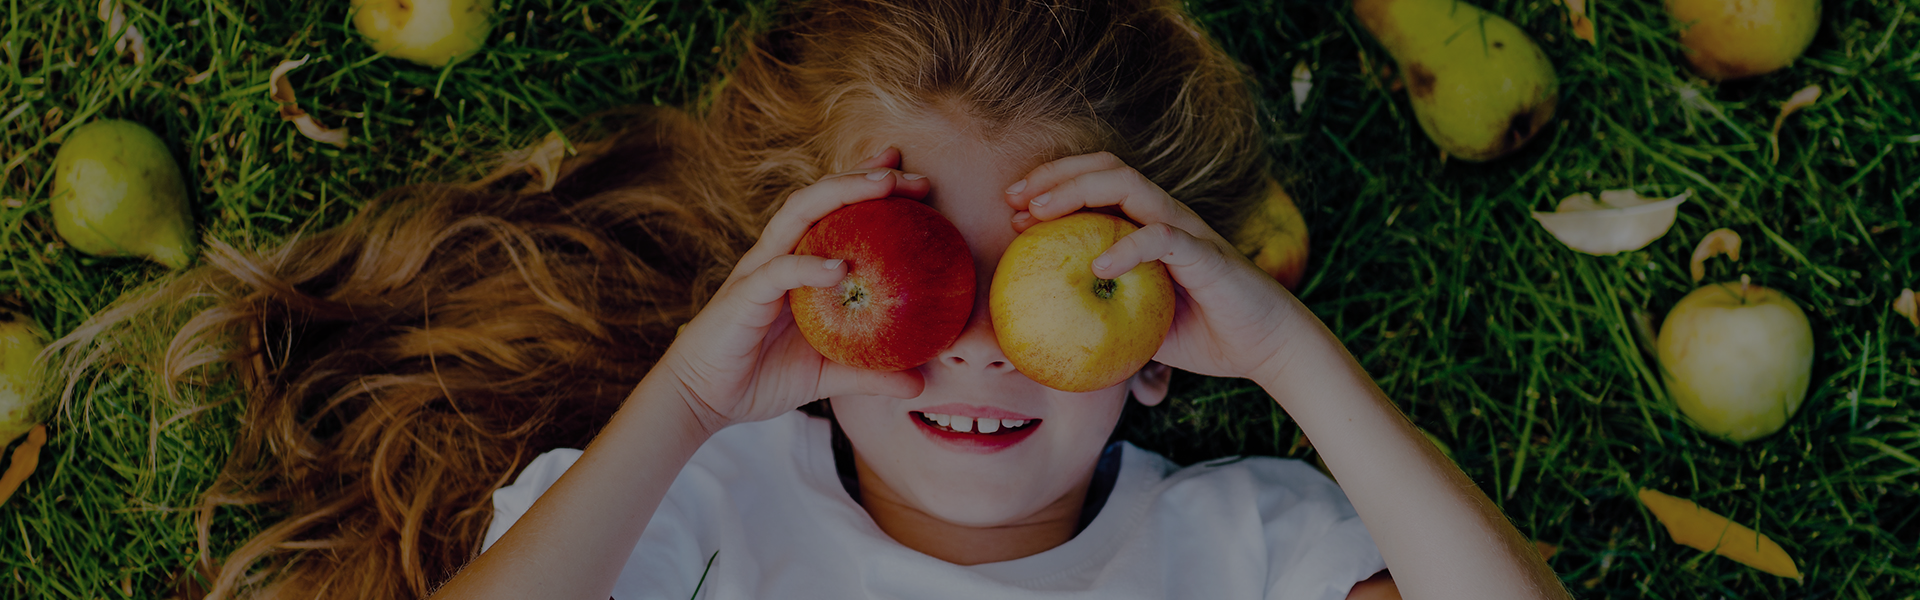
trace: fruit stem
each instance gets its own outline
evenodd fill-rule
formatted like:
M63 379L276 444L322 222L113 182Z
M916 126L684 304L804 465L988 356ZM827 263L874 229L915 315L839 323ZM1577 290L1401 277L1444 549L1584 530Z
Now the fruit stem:
M1112 298L1117 284L1115 280L1111 279L1098 279L1094 287L1094 292L1096 296L1104 300Z

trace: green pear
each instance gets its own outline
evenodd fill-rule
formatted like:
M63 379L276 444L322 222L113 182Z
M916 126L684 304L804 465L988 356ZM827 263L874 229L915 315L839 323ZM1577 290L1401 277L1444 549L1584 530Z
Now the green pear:
M40 420L39 405L36 401L40 371L33 362L44 347L45 335L31 319L12 311L0 310L0 449L27 431Z
M1524 145L1550 120L1557 103L1557 79L1550 61L1536 44L1512 22L1457 0L1353 0L1354 13L1397 62L1419 123L1432 140L1448 154L1468 161L1486 161L1505 155Z
M195 251L186 187L180 170L165 144L146 127L129 121L103 120L81 126L65 140L55 158L52 206L56 232L74 249L97 256L131 255L145 257L175 269L188 265Z

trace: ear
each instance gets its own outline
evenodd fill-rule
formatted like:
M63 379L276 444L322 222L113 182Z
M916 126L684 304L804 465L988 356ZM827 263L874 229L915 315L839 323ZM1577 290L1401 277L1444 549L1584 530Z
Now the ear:
M1164 400L1169 390L1171 375L1171 368L1161 363L1151 361L1129 380L1128 387L1132 396L1144 406L1155 406Z

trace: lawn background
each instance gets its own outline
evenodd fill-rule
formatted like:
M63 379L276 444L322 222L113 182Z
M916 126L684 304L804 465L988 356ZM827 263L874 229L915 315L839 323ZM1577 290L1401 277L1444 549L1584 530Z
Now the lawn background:
M1559 113L1541 136L1516 155L1484 165L1445 160L1418 129L1406 98L1364 70L1392 62L1339 2L1193 0L1188 6L1263 83L1273 145L1311 227L1313 256L1301 295L1414 420L1450 446L1459 462L1526 535L1560 547L1550 563L1580 598L1920 598L1920 348L1914 327L1888 309L1901 288L1916 286L1920 153L1920 1L1827 0L1814 46L1792 68L1750 81L1713 85L1689 74L1657 1L1588 0L1599 37L1594 45L1571 38L1562 7L1550 0L1485 0L1479 3L1527 29L1553 59L1561 82ZM488 47L472 59L440 71L377 56L351 32L347 2L148 1L127 11L151 47L145 65L118 55L93 3L0 0L0 301L22 307L57 337L126 291L166 274L141 260L89 258L61 247L46 204L58 140L91 119L140 120L167 141L188 177L200 232L249 249L343 220L381 189L411 181L473 179L491 154L528 144L592 111L632 103L687 103L709 79L726 28L764 9L765 1L710 4L605 0L505 2ZM227 454L238 408L232 402L176 420L182 406L142 394L138 373L119 369L92 377L84 410L60 416L36 474L0 510L0 598L160 598L195 555L192 504ZM1685 262L1695 240L1722 226L1746 239L1741 263L1713 262L1713 278L1748 275L1799 300L1816 329L1814 380L1804 407L1779 434L1738 446L1701 436L1669 409L1634 323L1641 314L1655 323L1692 287ZM1153 410L1130 410L1121 426L1129 439L1186 463L1232 453L1311 457L1311 448L1265 394L1242 381L1180 376L1173 400ZM1527 217L1570 194L1631 187L1653 196L1695 190L1671 232L1644 250L1600 258L1568 251ZM1675 544L1632 496L1643 485L1688 498L1770 535L1795 557L1805 577L1795 583ZM291 76L304 109L353 136L345 150L309 142L276 117L265 77L281 59L314 58ZM1781 102L1810 83L1826 93L1781 128L1779 164L1768 163L1769 131ZM274 514L264 510L225 510L215 524L215 547L228 550ZM1298 61L1311 65L1315 88L1296 113L1287 80ZM186 402L223 397L219 382Z

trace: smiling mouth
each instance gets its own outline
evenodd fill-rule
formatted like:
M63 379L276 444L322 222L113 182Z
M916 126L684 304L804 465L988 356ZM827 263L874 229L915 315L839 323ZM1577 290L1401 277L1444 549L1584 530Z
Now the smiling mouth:
M1041 420L975 418L938 414L930 414L916 411L912 414L925 425L940 431L951 433L979 435L1007 435L1036 427Z

